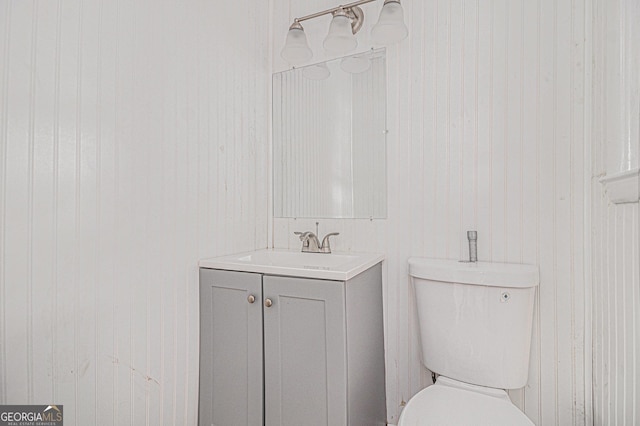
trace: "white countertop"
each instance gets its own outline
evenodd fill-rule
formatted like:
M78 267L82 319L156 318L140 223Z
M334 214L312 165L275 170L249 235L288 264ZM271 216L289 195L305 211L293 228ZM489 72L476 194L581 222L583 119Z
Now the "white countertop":
M263 249L254 251L219 257L203 259L199 261L199 267L204 268L260 273L266 274L342 281L346 281L384 260L384 255L369 253L345 253L335 252L330 254L320 253L303 253L298 250Z

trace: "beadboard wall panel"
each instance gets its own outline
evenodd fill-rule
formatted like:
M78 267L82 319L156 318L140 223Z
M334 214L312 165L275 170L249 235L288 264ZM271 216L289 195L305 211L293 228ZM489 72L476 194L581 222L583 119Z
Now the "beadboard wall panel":
M640 150L640 116L637 111L640 106L640 82L635 71L640 63L640 32L635 24L640 18L640 6L636 1L619 0L613 1L593 0L593 64L592 141L591 212L592 263L591 267L592 283L591 294L593 390L593 425L640 425L640 297L640 219L638 202L614 204L600 179L605 176L632 169L637 166L637 154ZM617 63L611 60L611 56L621 59ZM612 114L611 110L619 112L617 116Z
M536 298L529 381L525 389L509 392L513 401L538 425L584 425L589 404L585 397L584 321L585 309L584 247L585 133L585 2L544 0L524 1L403 0L409 38L387 50L388 78L388 218L384 220L318 220L321 234L336 230L342 234L331 243L336 251L374 251L386 253L384 293L388 421L395 425L404 403L432 379L421 367L417 320L406 260L411 256L463 259L468 256L466 230L477 229L479 258L484 261L538 263L541 281ZM273 15L273 72L288 68L279 55L288 26L296 17L334 6L330 1L275 0ZM315 219L273 219L271 243L274 247L297 248L300 244L293 231L315 230ZM327 58L320 46L329 25L329 17L303 23L317 62ZM360 50L371 48L369 33L378 16L382 1L362 6L367 19L358 37Z
M65 406L65 424L74 425L195 425L197 420L198 364L198 306L197 259L267 246L267 152L269 85L268 3L243 0L227 6L203 0L130 2L120 0L10 1L0 1L0 404L57 403ZM237 10L245 10L244 25L237 26Z
M594 183L593 227L594 246L593 259L593 306L592 310L593 326L593 393L594 425L636 425L640 423L640 408L638 402L640 395L640 257L639 243L640 239L638 208L638 203L611 204L596 179Z

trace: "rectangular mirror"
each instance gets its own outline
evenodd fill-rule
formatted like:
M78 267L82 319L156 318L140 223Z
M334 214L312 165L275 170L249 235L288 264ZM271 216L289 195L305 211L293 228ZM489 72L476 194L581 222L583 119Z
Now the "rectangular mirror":
M384 48L351 56L273 74L273 178L274 216L304 218L386 218L386 69Z

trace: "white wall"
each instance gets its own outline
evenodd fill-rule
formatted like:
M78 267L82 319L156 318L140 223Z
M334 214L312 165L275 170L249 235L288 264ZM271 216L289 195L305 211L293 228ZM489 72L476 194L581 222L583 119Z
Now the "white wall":
M197 258L263 247L267 245L267 198L266 169L269 93L268 3L245 0L224 4L209 1L1 0L0 5L0 404L64 404L65 425L197 424L198 318Z
M592 252L591 272L593 285L591 295L592 304L593 376L593 409L595 425L640 425L640 308L640 220L638 202L640 196L637 169L640 144L640 80L639 76L640 62L640 4L635 0L593 0L593 118L591 127L592 135L591 224ZM634 169L636 174L627 174L629 183L615 191L609 178Z
M640 329L640 225L638 203L612 204L596 180L593 187L594 206L592 210L593 230L593 288L592 293L593 307L592 311L593 327L593 408L595 425L640 425Z
M603 112L603 138L606 149L606 170L608 174L639 168L640 111L640 56L637 52L640 47L640 27L637 22L640 17L640 3L636 0L593 0L594 34L594 63L601 76L596 88L601 87L602 91L598 101L606 106Z
M0 403L49 402L64 404L67 424L195 424L197 380L197 258L266 246L268 72L286 69L278 54L292 18L337 4L331 0L273 0L273 40L267 40L269 3L241 0L233 8L207 1L166 2L1 0L0 13ZM478 229L480 260L539 263L542 281L537 301L529 385L511 396L538 425L582 424L591 407L585 399L583 242L585 118L585 3L549 1L403 1L411 37L388 51L389 128L388 149L389 218L385 220L321 220L321 232L340 230L335 249L386 252L385 301L389 421L396 422L401 405L430 380L420 367L415 315L405 262L409 256L465 257L464 230ZM622 380L629 367L610 369L618 348L636 348L639 338L620 334L619 323L638 326L638 309L623 309L624 318L613 316L635 287L619 287L611 280L594 283L594 297L608 296L606 308L594 313L594 325L611 331L602 342L602 355L594 354L596 375L607 380L595 411L602 424L612 424L616 411L640 384ZM624 236L638 220L637 207L612 208L592 193L595 244ZM274 220L269 229L273 246L298 248L293 230L313 229L315 220ZM320 47L328 25L327 16L304 24L318 60L324 59ZM369 49L368 33L383 2L363 6L368 18L360 35L360 50ZM594 276L601 272L610 262L594 260ZM275 49L272 69L265 61L270 48ZM237 26L237 9L249 13ZM622 358L622 366L631 366L631 358ZM633 271L632 257L623 270Z
M320 220L320 232L341 231L332 246L337 250L386 252L385 301L388 419L396 423L402 404L431 380L421 368L414 303L407 273L407 259L411 256L466 258L466 229L479 230L479 260L534 263L540 265L541 282L536 302L529 382L525 389L511 392L512 399L538 425L583 425L591 408L585 396L584 323L585 308L584 247L585 135L585 20L586 7L584 1L520 0L467 1L457 0L402 1L410 38L388 50L388 206L387 220ZM279 54L289 24L296 17L336 5L334 1L275 0L273 15L274 72L287 69ZM314 229L315 220L274 219L271 239L274 247L299 247L292 231ZM320 47L330 22L328 16L303 23L317 61L325 59ZM382 1L363 6L367 18L359 38L361 51L370 48L368 34L381 7Z

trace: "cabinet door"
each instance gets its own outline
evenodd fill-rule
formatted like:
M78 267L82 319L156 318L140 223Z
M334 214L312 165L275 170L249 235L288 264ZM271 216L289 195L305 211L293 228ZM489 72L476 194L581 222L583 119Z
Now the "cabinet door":
M200 273L200 371L199 426L262 426L263 422L262 299L262 276L258 274L202 269ZM256 299L250 304L250 296Z
M344 293L344 282L265 276L263 280L263 291L266 304L264 310L265 366L265 426L346 426L347 413L346 406L346 355ZM272 303L271 307L267 307L269 299Z

